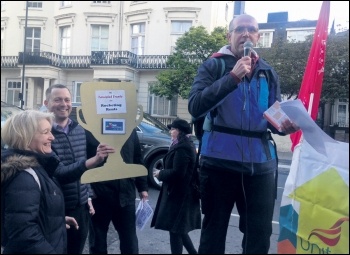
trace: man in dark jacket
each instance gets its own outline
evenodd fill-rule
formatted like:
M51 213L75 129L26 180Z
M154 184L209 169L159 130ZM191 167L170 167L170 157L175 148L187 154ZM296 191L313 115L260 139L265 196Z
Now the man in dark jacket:
M239 230L243 233L242 250L243 254L267 254L270 246L270 237L272 233L272 219L276 192L277 164L277 153L270 138L269 130L276 134L283 135L295 132L298 128L288 120L282 123L282 133L277 130L264 119L263 114L275 101L281 101L280 88L277 74L269 64L258 56L251 48L257 43L260 37L257 20L249 15L243 14L234 18L229 27L228 39L229 45L224 46L210 59L202 64L199 68L190 92L188 109L192 116L196 118L206 116L202 140L200 164L201 205L204 216L198 254L225 254L225 245L228 223L233 208L236 203L240 218ZM221 72L214 58L223 58L225 65L225 74L217 80L217 74Z
M44 103L49 112L53 112L55 116L55 123L53 124L52 131L55 139L52 143L52 150L56 153L60 160L66 167L56 169L55 176L62 184L68 176L80 174L88 169L95 168L104 162L109 153L113 153L114 149L107 145L103 144L96 146L93 152L89 152L93 157L87 159L87 151L90 146L90 142L87 138L86 131L76 122L70 119L69 116L72 110L71 98L71 94L69 90L65 85L55 84L48 88L46 92L46 99ZM73 228L67 229L67 250L68 254L82 254L88 232L90 221L90 214L94 215L94 209L90 200L89 189L89 184L80 184L80 177L77 181L61 185L64 195L66 216L74 217L77 221L79 226L78 230Z
M118 234L120 243L120 248L121 254L139 254L138 244L138 240L136 232L135 201L136 196L135 185L139 193L140 199L148 200L148 188L146 175L141 177L129 178L100 182L96 182L91 184L94 195L93 202L95 210L95 214L92 218L92 222L89 236L90 250L90 254L107 254L107 234L111 220ZM135 128L121 150L121 155L125 163L143 164L140 144L137 133ZM115 169L118 170L118 165Z

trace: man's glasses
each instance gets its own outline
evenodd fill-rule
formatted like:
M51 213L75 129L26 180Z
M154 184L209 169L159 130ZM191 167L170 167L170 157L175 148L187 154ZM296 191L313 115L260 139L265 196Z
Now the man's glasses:
M246 31L250 34L254 34L258 32L258 28L257 28L253 26L246 26L248 27L243 26L239 26L234 29L233 30L234 33L238 34L242 34Z

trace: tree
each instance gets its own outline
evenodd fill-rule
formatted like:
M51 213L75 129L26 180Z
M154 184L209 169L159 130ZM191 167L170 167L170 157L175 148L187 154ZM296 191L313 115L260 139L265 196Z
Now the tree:
M281 87L281 91L283 95L287 96L288 99L296 97L299 91L305 69L306 63L310 49L311 45L311 41L309 40L301 42L297 42L289 43L287 41L279 39L271 45L271 48L265 48L257 49L258 53L268 62L273 66L279 76Z
M202 25L197 27L191 27L190 30L177 40L174 54L169 57L167 64L171 68L161 72L156 76L157 80L150 88L150 92L156 94L156 95L165 97L170 100L177 95L181 96L183 99L187 99L195 76L199 65L209 58L213 53L218 51L221 47L227 43L226 36L227 31L226 28L220 27L216 27L210 35Z

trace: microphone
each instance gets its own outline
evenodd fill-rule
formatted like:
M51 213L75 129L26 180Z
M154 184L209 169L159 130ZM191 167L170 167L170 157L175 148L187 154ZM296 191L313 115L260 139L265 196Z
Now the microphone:
M249 56L249 58L252 50L253 44L250 40L249 40L245 42L244 42L243 46L244 50L244 56Z

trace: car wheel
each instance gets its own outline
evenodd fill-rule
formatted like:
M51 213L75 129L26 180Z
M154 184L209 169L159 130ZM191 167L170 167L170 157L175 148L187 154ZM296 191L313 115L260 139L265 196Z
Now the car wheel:
M157 179L157 178L153 176L154 169L164 170L163 163L163 158L165 154L160 154L162 155L157 155L152 161L149 167L148 172L148 176L149 180L153 187L154 187L159 190L161 189L162 183L162 182Z

